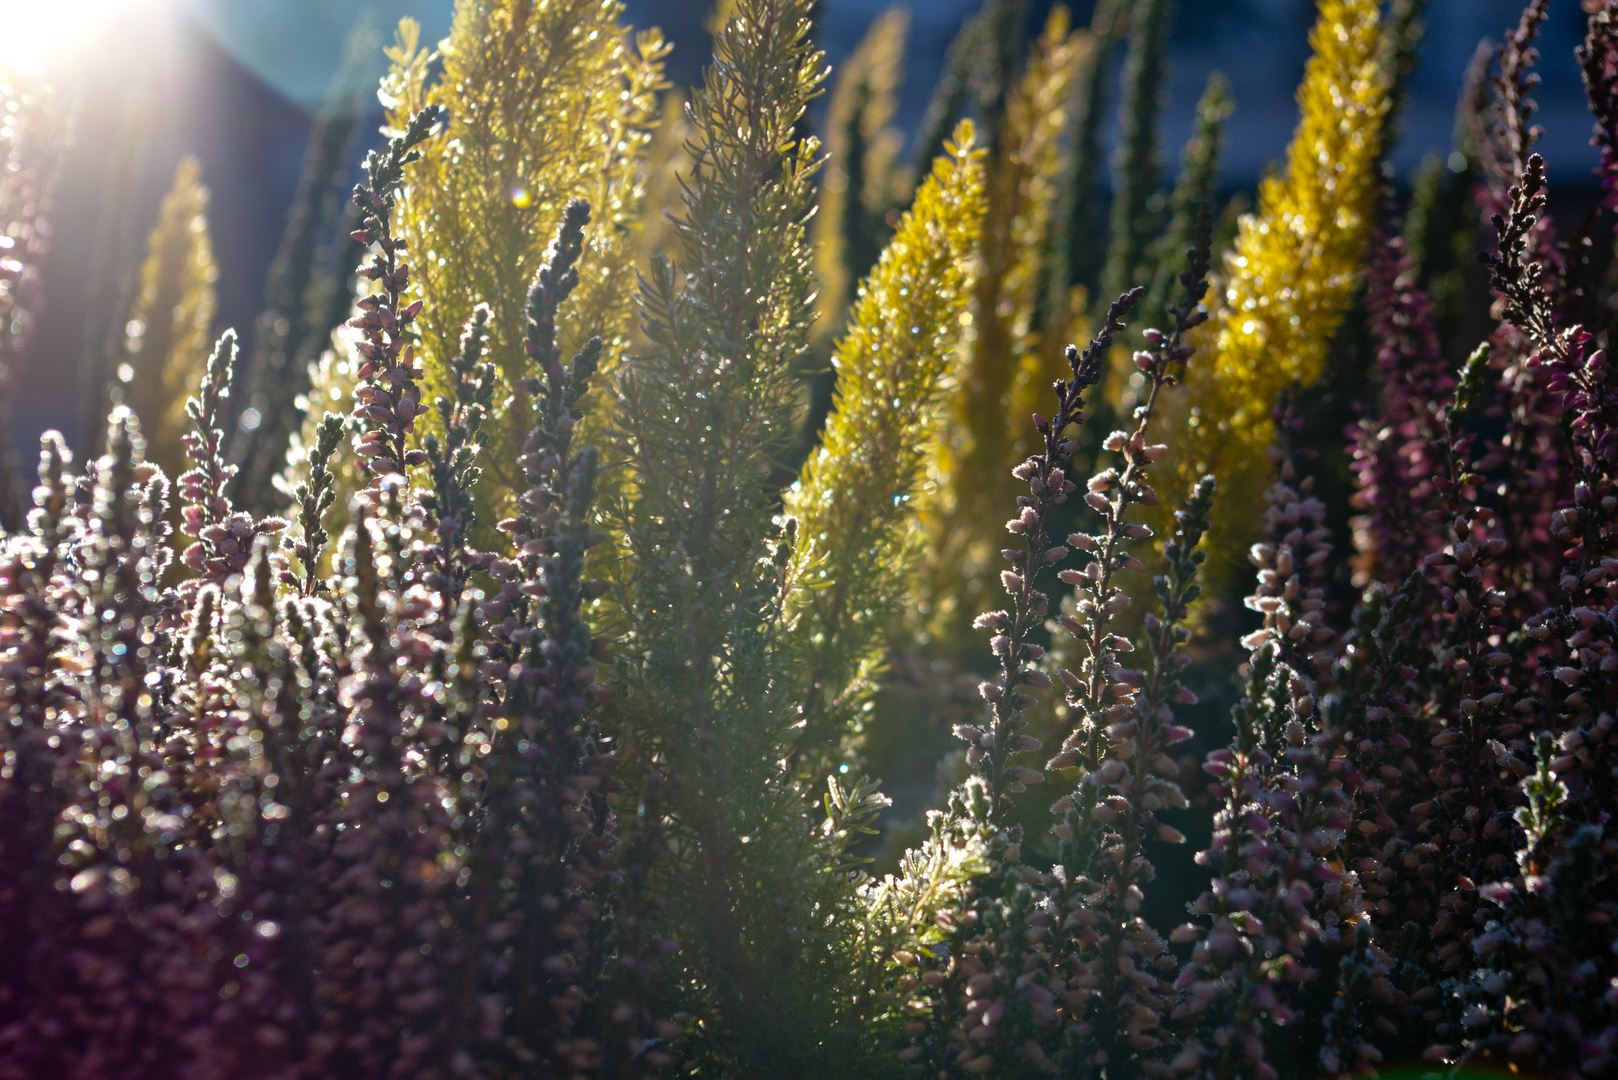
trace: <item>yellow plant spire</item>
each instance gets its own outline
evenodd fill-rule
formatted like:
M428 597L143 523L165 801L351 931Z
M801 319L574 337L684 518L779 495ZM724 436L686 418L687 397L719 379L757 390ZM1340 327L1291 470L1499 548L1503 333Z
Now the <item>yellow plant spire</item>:
M1061 350L1042 350L1036 318L1045 287L1042 272L1060 188L1063 148L1074 84L1092 47L1088 32L1072 29L1066 8L1058 4L1032 48L1029 63L1010 94L1000 140L986 164L985 209L979 273L975 286L969 351L941 438L936 493L925 508L938 554L934 569L921 584L921 600L935 629L946 634L963 631L977 612L974 591L990 576L1003 507L1014 494L1009 470L1020 460L1019 446L1032 406L1055 378Z
M437 103L448 110L447 130L426 145L403 198L399 233L409 242L411 271L425 305L419 322L430 395L446 390L449 364L474 305L487 302L492 312L489 352L511 404L487 426L493 445L482 460L486 478L477 490L482 508L509 497L518 446L532 427L528 399L519 382L530 374L523 348L526 293L570 198L585 198L593 208L579 286L567 305L557 335L565 357L594 335L602 336L609 365L618 355L628 334L644 178L642 161L654 127L666 45L656 30L630 38L617 0L458 0L451 32L436 54L422 48L416 23L402 20L382 94L392 127L400 127L425 104ZM442 76L430 83L433 60L441 62Z
M1386 82L1377 62L1382 41L1377 0L1320 0L1318 17L1310 37L1313 52L1297 94L1301 114L1281 173L1264 178L1259 190L1257 212L1241 218L1236 244L1225 258L1212 315L1202 334L1203 349L1187 374L1188 392L1176 396L1180 413L1165 472L1177 469L1180 479L1165 482L1171 490L1205 472L1217 475L1221 490L1213 510L1214 557L1210 572L1215 582L1239 561L1258 522L1250 508L1258 503L1273 469L1265 452L1275 436L1270 414L1281 392L1294 381L1307 386L1321 375L1330 341L1352 299L1380 181L1379 148L1388 99Z
M983 151L974 147L972 124L963 121L868 278L861 283L848 326L835 351L837 409L829 418L820 447L804 466L801 482L786 493L785 510L800 522L791 567L792 611L805 655L799 666L808 707L802 746L822 745L820 726L830 729L850 712L847 690L859 684L881 658L881 632L909 583L904 556L911 497L923 483L944 388L955 357L973 281L974 261L984 210Z
M848 306L851 277L857 278L870 266L883 231L881 216L890 202L897 202L895 163L903 143L902 133L892 124L903 74L904 47L909 20L907 11L893 7L878 17L839 73L830 96L826 126L827 159L814 228L822 332L836 333Z
M217 274L208 228L209 189L202 183L202 167L197 158L188 155L179 162L172 187L161 203L157 223L150 234L140 276L140 287L126 330L126 357L119 371L124 401L139 417L147 442L146 456L172 477L189 468L181 438L190 427L183 408L188 395L195 393L213 343L210 331L216 305L214 286Z

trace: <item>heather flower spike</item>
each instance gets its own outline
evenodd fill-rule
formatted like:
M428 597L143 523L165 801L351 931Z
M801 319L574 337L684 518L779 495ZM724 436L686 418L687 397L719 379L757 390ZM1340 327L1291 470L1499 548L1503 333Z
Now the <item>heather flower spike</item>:
M227 492L238 467L226 462L224 435L225 403L230 394L237 352L235 332L226 330L209 356L199 396L187 399L186 412L195 429L182 438L191 467L177 479L183 531L197 539L182 552L181 561L205 582L217 583L246 569L257 535L275 534L286 527L286 521L272 516L255 520L251 515L234 510Z
M1109 342L1123 330L1123 318L1145 293L1138 288L1123 295L1110 307L1105 325L1082 353L1070 346L1067 355L1072 377L1056 384L1057 408L1050 420L1036 414L1033 422L1044 444L1043 453L1033 455L1013 472L1028 484L1029 495L1019 497L1020 512L1005 527L1021 544L1002 553L1013 568L1001 572L1001 584L1012 600L1012 610L992 612L979 618L978 624L996 632L990 644L999 661L999 678L983 682L979 690L992 709L989 725L967 750L967 761L983 774L996 812L1006 796L1025 790L1028 781L1044 779L1035 769L1011 765L1011 756L1021 748L1014 738L1025 722L1020 715L1038 702L1028 689L1051 689L1051 677L1035 663L1045 651L1028 640L1034 628L1041 626L1050 612L1048 595L1039 589L1041 576L1067 557L1070 549L1048 533L1048 520L1054 509L1079 488L1061 466L1078 447L1068 437L1068 428L1090 416L1083 409L1083 393L1100 380ZM1140 499L1147 490L1129 477L1120 486L1119 500ZM1148 452L1139 440L1129 456L1144 461ZM1104 551L1108 572L1120 557Z
M1101 759L1106 728L1128 707L1133 675L1116 660L1126 643L1112 632L1113 620L1129 606L1126 592L1115 584L1112 576L1122 570L1142 571L1145 564L1128 551L1128 546L1153 535L1150 525L1127 520L1129 510L1136 505L1155 506L1159 500L1147 477L1150 466L1169 452L1166 444L1148 444L1148 431L1164 390L1177 384L1194 350L1185 337L1208 318L1200 306L1207 289L1207 237L1205 231L1187 253L1191 265L1180 275L1184 301L1167 309L1174 323L1169 333L1149 329L1144 337L1148 348L1135 354L1135 366L1147 379L1141 404L1134 409L1134 429L1113 431L1102 446L1121 457L1124 467L1103 470L1089 479L1084 503L1102 519L1096 534L1077 532L1068 537L1068 543L1086 554L1085 568L1062 570L1061 579L1075 588L1076 603L1057 620L1082 648L1077 672L1063 668L1058 674L1066 689L1065 701L1075 721L1059 752L1046 767L1063 768L1078 764L1094 770Z
M1610 210L1618 210L1618 10L1607 0L1603 0L1591 14L1584 42L1576 52L1581 68L1590 105L1595 117L1595 131L1591 141L1601 150L1600 163L1595 171L1604 191L1604 205Z
M1374 416L1360 420L1349 432L1354 441L1355 505L1364 512L1353 521L1358 585L1375 580L1391 587L1404 579L1426 556L1442 546L1443 536L1437 517L1441 465L1433 453L1443 422L1437 411L1455 382L1441 353L1432 318L1432 300L1417 282L1417 266L1402 236L1373 243L1367 301L1378 346L1377 362L1381 383Z
M343 419L340 414L326 413L319 426L316 442L309 455L308 477L299 483L292 496L297 507L299 535L290 542L290 548L302 569L302 578L292 577L290 581L303 595L314 595L325 590L326 586L320 563L330 538L322 519L336 499L330 463L343 434Z
M1211 478L1198 483L1162 551L1170 573L1153 580L1163 610L1145 622L1150 671L1125 669L1115 658L1135 648L1111 623L1130 603L1112 575L1146 568L1125 546L1151 536L1150 528L1126 520L1130 508L1157 502L1144 470L1165 452L1145 440L1162 391L1177 384L1193 351L1184 336L1204 320L1206 240L1190 249L1171 331L1147 330L1135 364L1149 382L1131 432L1115 432L1105 444L1124 464L1092 476L1083 502L1103 521L1098 536L1074 533L1061 545L1047 533L1052 512L1080 487L1062 468L1080 446L1068 430L1085 419L1083 395L1101 376L1105 351L1146 289L1136 287L1112 305L1106 322L1086 350L1067 349L1071 377L1055 383L1056 414L1032 418L1043 447L1013 472L1029 489L1006 528L1020 544L1001 553L1013 567L1000 575L1012 607L982 616L1000 672L978 688L987 705L981 721L955 727L974 773L950 797L949 809L931 814L932 836L924 852L965 849L981 862L945 926L947 946L922 951L920 980L932 990L927 1017L909 1024L903 1059L970 1076L1009 1066L1096 1076L1104 1067L1159 1070L1167 1033L1160 1025L1173 957L1141 916L1142 893L1154 873L1140 846L1146 841L1182 842L1181 832L1155 815L1162 809L1188 806L1170 750L1192 734L1173 722L1172 705L1196 700L1180 683L1188 606L1197 595L1202 542L1215 487ZM1022 863L1022 829L1008 820L1014 798L1046 775L1015 763L1015 756L1040 750L1039 740L1022 732L1040 689L1051 689L1060 678L1077 723L1049 768L1085 767L1076 789L1056 802L1059 863L1048 875ZM1049 613L1042 577L1076 549L1088 556L1087 569L1059 571L1085 598L1057 623L1093 651L1081 677L1029 638ZM944 866L933 860L912 867L911 891L924 891L928 871L942 886Z
M436 518L437 545L424 554L435 566L424 575L424 583L437 590L447 611L456 608L474 569L486 564L489 558L472 546L472 529L477 519L473 489L481 477L482 428L491 410L496 383L494 366L487 358L490 311L486 306L476 307L463 335L460 352L451 362L453 398L439 395L434 402L443 437L429 432L422 441L432 488L419 497L422 506Z
M1188 907L1197 921L1175 930L1174 940L1194 943L1189 964L1174 983L1181 996L1173 1014L1191 1029L1173 1063L1176 1073L1198 1077L1249 1076L1272 1080L1279 1074L1270 1059L1276 1032L1303 1016L1302 985L1318 975L1309 968L1311 943L1339 944L1339 929L1363 917L1354 884L1330 865L1326 856L1341 840L1349 821L1342 783L1333 779L1336 732L1329 726L1326 698L1336 636L1324 620L1324 563L1330 553L1322 503L1310 495L1312 478L1299 479L1286 441L1278 450L1278 474L1267 495L1264 534L1249 556L1259 570L1256 591L1246 602L1265 622L1242 642L1250 651L1245 693L1234 709L1236 735L1229 747L1211 752L1203 769L1216 780L1209 788L1219 802L1211 845L1196 860L1215 874L1212 887ZM1277 429L1289 433L1294 420L1278 409Z
M355 448L378 483L386 475L402 474L405 467L425 464L425 453L408 445L418 415L422 412L421 369L417 366L412 325L421 311L422 301L404 302L403 296L410 283L411 266L404 256L407 244L394 233L393 213L406 166L420 157L419 147L443 120L443 109L429 105L412 117L404 130L392 134L385 149L370 152L365 165L366 180L355 187L354 200L363 217L353 239L369 247L368 261L359 268L360 277L375 283L376 291L361 298L348 325L361 334L354 347L360 359L354 414L364 431Z

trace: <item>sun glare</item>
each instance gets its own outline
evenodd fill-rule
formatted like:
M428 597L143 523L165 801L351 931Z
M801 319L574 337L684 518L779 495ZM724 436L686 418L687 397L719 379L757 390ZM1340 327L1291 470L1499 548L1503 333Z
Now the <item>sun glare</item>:
M138 6L151 4L154 0L0 0L0 71L14 71L31 74L45 71L72 60L97 34L102 25L114 14Z

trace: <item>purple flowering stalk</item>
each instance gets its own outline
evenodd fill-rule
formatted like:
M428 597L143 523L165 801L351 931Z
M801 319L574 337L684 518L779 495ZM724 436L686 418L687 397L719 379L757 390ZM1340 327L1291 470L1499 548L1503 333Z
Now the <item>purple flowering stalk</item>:
M178 477L178 493L182 502L181 518L184 531L197 539L182 552L181 563L197 574L199 583L219 584L245 570L259 535L273 535L286 527L286 521L276 517L255 518L235 510L227 493L238 467L227 462L223 428L238 349L235 333L227 330L220 338L208 359L199 396L187 399L186 412L195 429L182 437L192 468Z
M966 761L974 774L951 798L950 809L934 818L935 840L980 847L988 871L975 880L969 904L948 919L955 934L947 963L923 972L937 996L931 1023L915 1020L905 1034L917 1040L902 1053L941 1069L951 1064L967 1075L983 1074L1007 1056L1047 1062L1058 1018L1053 1002L1067 987L1053 976L1050 959L1037 944L1049 935L1054 916L1048 902L1027 887L1043 882L1043 876L1021 864L1021 829L1003 824L1012 797L1045 778L1042 772L1014 761L1041 748L1038 739L1019 732L1028 725L1024 714L1039 703L1033 691L1053 689L1052 676L1039 665L1046 651L1030 639L1050 613L1043 580L1070 552L1047 533L1049 516L1079 488L1062 467L1078 449L1068 430L1090 416L1083 408L1083 393L1100 380L1108 344L1124 327L1123 318L1145 292L1136 288L1112 304L1103 327L1083 353L1070 345L1067 356L1072 377L1055 384L1058 406L1052 418L1035 415L1034 422L1044 447L1012 472L1030 488L1006 529L1022 543L1002 553L1017 569L1001 572L1001 582L1011 599L1011 608L980 615L976 625L996 631L990 643L1001 673L978 687L989 708L982 722L957 725L953 734L968 743Z
M1188 909L1201 922L1181 925L1171 939L1194 944L1189 963L1174 983L1181 997L1172 1015L1189 1029L1172 1066L1182 1075L1211 1078L1250 1077L1273 1080L1279 1075L1271 1061L1275 1032L1302 1018L1304 985L1320 976L1317 945L1335 951L1343 946L1343 929L1363 917L1357 881L1331 864L1349 825L1348 801L1335 760L1339 734L1324 721L1326 695L1337 687L1329 675L1337 654L1337 635L1325 621L1325 563L1331 552L1324 505L1312 495L1312 477L1298 481L1291 455L1282 441L1278 478L1266 494L1265 537L1251 549L1259 583L1246 605L1262 614L1265 625L1242 640L1250 652L1245 696L1235 707L1236 736L1230 747L1210 752L1204 768L1215 780L1209 789L1220 802L1211 846L1196 859L1214 871L1213 885ZM1277 423L1284 437L1295 427L1289 416Z
M1479 472L1505 471L1503 490L1513 494L1497 506L1498 533L1506 542L1501 565L1511 569L1491 580L1503 592L1512 618L1522 619L1544 607L1554 593L1556 558L1548 528L1559 492L1566 486L1558 415L1544 375L1530 357L1534 350L1509 318L1492 333L1493 361L1499 371L1493 411L1505 420L1505 435L1488 443ZM1475 195L1487 227L1511 212L1517 191L1533 182L1533 147L1542 131L1531 119L1537 107L1530 94L1540 81L1533 69L1539 53L1533 45L1548 14L1547 0L1533 0L1496 52L1497 73L1493 79L1494 97L1481 141L1485 160ZM1531 253L1539 284L1559 307L1575 302L1570 269L1548 214L1533 214L1520 240ZM1484 259L1505 257L1503 248Z
M1465 1005L1461 1020L1468 1037L1459 1063L1466 1067L1532 1069L1539 1075L1561 1078L1600 1076L1618 1066L1618 981L1612 980L1612 928L1618 909L1612 877L1618 846L1606 821L1582 824L1568 818L1572 794L1558 774L1555 741L1547 732L1536 741L1536 769L1521 782L1524 803L1513 814L1525 840L1516 853L1514 876L1480 886L1479 895L1488 906L1488 920L1473 944L1480 961L1470 980L1458 984L1455 990Z
M1177 962L1164 940L1141 914L1146 891L1157 874L1142 845L1149 841L1184 843L1184 834L1157 816L1164 809L1185 809L1189 803L1178 781L1180 768L1167 751L1192 736L1190 729L1175 723L1171 705L1195 702L1194 695L1179 680L1190 659L1182 650L1191 633L1184 623L1199 592L1198 572L1205 554L1197 547L1206 531L1216 484L1205 476L1175 516L1175 531L1162 547L1167 572L1153 579L1161 611L1147 614L1144 630L1150 665L1134 682L1126 670L1119 681L1135 692L1113 697L1129 711L1111 716L1103 756L1072 793L1055 803L1060 864L1051 896L1063 920L1061 973L1071 988L1063 995L1070 1035L1062 1060L1081 1075L1171 1075L1175 1043L1167 1024Z
M434 402L443 434L429 433L422 442L432 489L421 494L418 501L432 518L436 541L421 553L429 568L423 575L424 584L438 592L443 610L450 613L458 606L475 569L489 565L490 559L472 545L472 529L477 517L472 492L482 473L476 462L481 449L480 434L492 404L496 380L495 366L487 357L490 311L486 305L477 305L467 323L458 354L448 364L453 380L453 398L439 396ZM313 477L320 448L311 457Z
M1374 580L1393 588L1419 566L1421 558L1442 546L1442 531L1435 517L1439 465L1430 454L1442 422L1434 412L1453 386L1432 322L1432 300L1416 282L1417 267L1401 236L1373 243L1366 300L1381 382L1374 415L1353 425L1348 433L1353 442L1354 505L1364 512L1352 522L1356 551L1356 583L1362 587Z
M1189 805L1177 779L1180 769L1168 752L1193 733L1174 721L1172 705L1195 703L1195 695L1180 683L1190 604L1198 594L1199 541L1206 530L1215 486L1207 477L1195 487L1162 549L1168 572L1152 579L1160 610L1146 615L1144 636L1150 667L1134 670L1120 661L1135 646L1115 631L1115 620L1129 604L1111 576L1121 569L1145 569L1125 544L1151 536L1150 526L1127 520L1130 508L1158 502L1145 472L1167 449L1146 440L1162 391L1177 384L1194 350L1186 336L1205 320L1207 249L1205 237L1192 250L1180 282L1184 299L1168 308L1170 331L1148 330L1134 360L1148 383L1132 432L1115 431L1102 445L1121 456L1123 467L1104 470L1091 479L1085 503L1102 518L1095 534L1074 533L1069 542L1092 556L1082 571L1066 570L1063 578L1077 590L1074 611L1057 619L1062 629L1077 638L1082 651L1078 672L1059 669L1069 715L1076 721L1048 768L1080 766L1084 771L1073 792L1053 805L1062 869L1052 895L1069 937L1061 970L1072 988L1063 998L1076 1042L1063 1056L1084 1072L1126 1070L1161 1075L1171 1054L1165 1023L1175 961L1161 938L1140 916L1144 893L1156 873L1142 846L1149 841L1182 843L1181 831L1158 818L1158 811Z
M1055 384L1059 407L1052 419L1033 418L1045 446L1013 472L1030 487L1006 528L1021 544L1002 553L1014 568L1001 574L1012 608L988 613L977 624L995 632L990 644L1001 673L979 687L990 708L982 722L955 726L973 774L934 818L928 851L969 850L982 867L968 876L958 909L938 912L947 947L924 948L920 981L929 989L927 1018L910 1022L901 1058L945 1075L1163 1072L1161 1020L1175 960L1140 915L1142 891L1154 874L1140 847L1144 840L1183 841L1177 829L1156 820L1157 809L1188 806L1167 751L1191 732L1173 723L1171 703L1196 700L1179 682L1188 605L1193 600L1213 482L1199 483L1164 550L1169 572L1155 580L1163 615L1146 618L1150 670L1124 669L1117 658L1135 647L1113 627L1130 602L1113 575L1145 566L1129 549L1152 534L1149 527L1127 520L1130 508L1157 503L1144 472L1165 450L1145 441L1161 392L1176 384L1192 350L1183 339L1201 320L1207 263L1205 245L1192 251L1184 304L1170 308L1172 331L1149 330L1135 362L1151 382L1131 432L1116 432L1106 444L1124 463L1092 477L1084 500L1103 522L1095 536L1076 532L1060 545L1047 533L1050 513L1079 487L1059 466L1079 448L1067 429L1084 419L1082 393L1099 379L1104 352L1143 290L1129 292L1112 305L1104 326L1086 350L1068 349L1072 378ZM1003 819L1012 798L1045 775L1014 763L1015 755L1039 750L1039 741L1021 732L1038 690L1053 689L1052 667L1067 689L1068 706L1082 718L1049 768L1088 767L1078 789L1055 804L1062 862L1047 875L1021 863L1021 830ZM1050 610L1041 581L1076 549L1088 553L1086 569L1058 572L1083 598L1059 623L1089 650L1075 675L1029 639Z
M376 283L377 291L358 300L359 311L347 324L362 335L354 346L361 359L354 415L364 428L355 448L373 477L372 491L376 491L383 476L403 475L405 467L426 464L426 453L407 444L422 409L420 382L423 370L415 364L414 333L410 328L421 311L421 299L405 303L403 295L411 280L405 241L393 234L392 215L406 166L420 157L419 147L442 121L443 109L430 105L416 114L406 129L392 134L385 150L371 151L365 164L366 180L355 187L354 200L363 217L351 237L368 248L368 261L359 268L360 277Z
M1125 294L1110 307L1104 326L1083 353L1070 346L1067 355L1072 377L1057 384L1058 408L1052 419L1036 415L1034 421L1045 447L1013 470L1015 476L1029 485L1030 495L1019 497L1019 515L1007 523L1007 530L1022 543L1001 553L1016 569L1001 572L1001 583L1012 600L1011 611L993 611L977 618L975 626L996 631L990 647L999 660L1000 677L980 684L980 693L990 705L991 717L986 728L962 727L954 733L968 742L967 762L982 772L996 813L1007 797L1044 778L1037 770L1010 765L1012 754L1039 750L1037 740L1016 734L1026 723L1021 714L1039 702L1023 688L1052 689L1051 677L1037 666L1045 651L1028 640L1049 614L1049 596L1036 586L1043 572L1065 559L1071 551L1048 534L1047 519L1078 487L1059 464L1072 456L1079 444L1067 438L1067 429L1090 416L1081 408L1083 392L1100 380L1108 345L1123 328L1123 318L1145 292L1140 288ZM1106 574L1123 567L1124 554L1106 549L1095 565ZM1119 499L1142 497L1133 479ZM1116 604L1123 592L1109 589L1107 598ZM1061 571L1064 580L1076 571Z
M1601 152L1600 162L1594 172L1601 184L1604 195L1603 207L1618 212L1618 7L1609 0L1602 0L1591 13L1584 42L1576 51L1591 108L1595 115L1594 133L1591 141Z

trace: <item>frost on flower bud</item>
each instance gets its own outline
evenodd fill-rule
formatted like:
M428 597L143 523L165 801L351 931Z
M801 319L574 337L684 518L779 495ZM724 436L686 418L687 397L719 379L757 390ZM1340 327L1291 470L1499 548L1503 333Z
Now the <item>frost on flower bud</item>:
M1001 571L1000 577L1002 585L1008 593L1017 593L1022 590L1024 583L1022 576L1012 571Z

